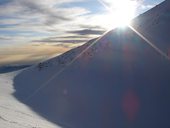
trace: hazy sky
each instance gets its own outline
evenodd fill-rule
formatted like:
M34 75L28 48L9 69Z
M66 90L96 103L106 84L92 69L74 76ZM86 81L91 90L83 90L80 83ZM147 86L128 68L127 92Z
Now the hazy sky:
M51 55L55 54L59 54L71 48L77 44L81 44L94 37L101 35L105 31L112 28L114 23L111 19L108 9L101 4L111 5L116 0L0 0L0 65L7 64L12 62L17 63L22 63L19 61L23 60L28 62L36 60L40 60L45 57ZM164 0L131 0L137 2L136 12L136 16L145 11L151 8Z

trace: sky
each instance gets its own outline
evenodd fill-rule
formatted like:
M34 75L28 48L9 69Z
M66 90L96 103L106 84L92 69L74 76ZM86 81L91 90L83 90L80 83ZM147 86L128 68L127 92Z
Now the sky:
M99 36L106 31L110 29L114 28L116 23L113 22L117 17L110 12L110 5L114 6L114 1L119 1L117 0L0 0L0 65L15 64L26 64L38 62L48 58L54 55L58 55L66 51L82 44L91 39ZM164 0L130 0L136 3L135 13L134 16L136 16L150 9ZM126 0L118 0L125 2ZM120 6L124 5L117 5ZM114 12L114 10L111 11Z

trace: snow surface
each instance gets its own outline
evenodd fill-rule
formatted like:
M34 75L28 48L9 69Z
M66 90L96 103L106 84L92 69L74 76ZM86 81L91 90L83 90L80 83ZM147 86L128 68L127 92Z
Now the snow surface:
M139 32L143 35L154 44L157 46L166 53L169 54L170 52L170 34L169 36L170 30L170 0L167 0L163 2L150 10L143 14L142 14L133 21L133 27Z
M166 58L159 53L144 40L139 36L130 28L126 28L125 30L120 29L116 29L109 32L102 37L88 43L81 47L72 50L59 57L50 60L25 70L15 77L14 82L14 87L16 91L13 95L19 100L28 106L40 115L52 122L65 128L126 128L128 127L133 128L158 128L163 127L167 128L170 127L169 118L170 120L170 88L169 84L170 78L170 60ZM87 50L80 55L81 51L89 47Z
M6 78L12 79L9 75L1 76L1 80L5 85L1 86L2 90L5 90L0 94L4 97L2 101L2 109L11 105L10 110L7 110L8 114L1 114L1 121L10 125L10 122L15 116L17 124L23 124L23 122L27 125L34 124L33 128L43 120L44 124L42 126L47 124L52 127L53 125L46 122L44 119L64 128L169 128L170 126L170 73L170 61L167 54L170 47L169 25L169 1L167 0L150 11L142 15L138 18L134 20L133 28L137 30L148 39L147 40L140 37L134 30L129 27L122 29L117 29L110 31L103 36L88 42L84 45L69 51L62 55L51 59L29 68L17 74L9 84L6 83ZM16 119L20 117L17 112L9 112L14 109L13 104L17 106L14 110L20 111L21 109L23 113L34 115L32 118L25 116L21 119ZM157 49L153 48L153 45L149 45L148 40L152 43L166 55L160 54ZM15 96L21 103L17 102L14 98ZM12 83L15 91L11 88ZM12 92L14 97L11 97ZM30 121L24 121L30 119ZM14 113L14 115L9 114Z
M25 105L21 103L15 98L13 97L12 93L14 93L13 83L13 79L18 73L19 72L15 72L11 73L5 74L0 74L0 128L60 128L55 125L49 122L45 119L38 115Z

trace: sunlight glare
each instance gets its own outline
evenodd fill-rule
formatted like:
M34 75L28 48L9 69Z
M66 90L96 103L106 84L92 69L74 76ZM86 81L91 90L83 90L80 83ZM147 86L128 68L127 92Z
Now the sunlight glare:
M109 11L107 15L109 16L111 20L110 19L112 26L113 27L123 27L129 25L131 20L135 17L135 13L137 6L137 1L135 0L105 0L102 2L104 5Z

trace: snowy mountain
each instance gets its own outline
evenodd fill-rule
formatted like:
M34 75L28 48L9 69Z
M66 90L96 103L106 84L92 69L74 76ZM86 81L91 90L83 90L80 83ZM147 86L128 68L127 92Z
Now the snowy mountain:
M58 57L56 57L24 70L14 77L13 84L15 91L14 96L21 102L28 106L37 113L49 121L64 128L161 128L170 128L170 85L170 60L168 56L170 36L168 36L170 24L169 19L170 4L168 0L143 14L135 19L132 27L128 27L124 29L118 28L106 33L101 37L94 39L79 47L71 50Z
M0 74L11 72L23 69L31 66L32 65L11 65L7 66L4 66L0 67Z
M170 26L170 2L169 0L165 0L165 1L158 5L152 9L141 15L134 20L133 27L139 32L143 35L149 40L157 46L166 53L169 54L170 54L170 38L169 34Z

